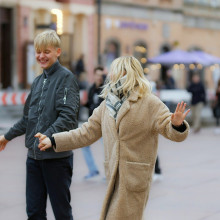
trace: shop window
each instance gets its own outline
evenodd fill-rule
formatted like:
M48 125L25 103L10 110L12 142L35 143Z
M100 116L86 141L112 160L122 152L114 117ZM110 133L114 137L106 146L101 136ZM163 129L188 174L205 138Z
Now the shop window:
M147 47L145 43L143 42L138 42L134 44L133 54L135 58L136 57L139 60L143 68L145 68L147 64Z

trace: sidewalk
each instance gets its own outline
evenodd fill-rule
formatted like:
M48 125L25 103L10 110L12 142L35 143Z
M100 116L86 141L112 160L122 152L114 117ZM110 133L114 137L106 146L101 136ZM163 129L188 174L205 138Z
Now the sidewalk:
M163 180L152 183L149 201L145 213L145 219L150 220L220 220L220 186L220 177L219 172L220 162L219 158L220 152L220 147L219 143L220 137L213 133L214 127L207 127L202 129L200 133L196 134L190 133L186 141L179 143L172 142L166 139L161 136L159 142L159 154L160 162L163 174ZM0 220L22 220L26 219L25 206L25 172L26 150L24 146L24 135L9 143L5 151L0 153L0 159L1 163L0 170L1 177L0 186ZM74 216L74 220L98 220L106 188L106 184L103 180L104 173L103 162L103 149L101 141L97 141L92 147L95 159L102 175L94 181L84 181L82 177L88 173L87 168L82 154L81 149L75 150L73 182L71 186L72 202ZM48 203L48 220L54 220L50 203Z

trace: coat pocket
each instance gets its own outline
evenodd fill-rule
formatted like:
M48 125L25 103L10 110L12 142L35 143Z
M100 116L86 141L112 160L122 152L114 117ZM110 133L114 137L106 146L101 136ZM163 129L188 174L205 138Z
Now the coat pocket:
M147 190L148 186L149 186L151 174L150 169L150 164L133 162L128 162L127 160L126 165L125 171L126 173L125 177L126 181L126 188L131 191L136 192L142 192L146 190Z

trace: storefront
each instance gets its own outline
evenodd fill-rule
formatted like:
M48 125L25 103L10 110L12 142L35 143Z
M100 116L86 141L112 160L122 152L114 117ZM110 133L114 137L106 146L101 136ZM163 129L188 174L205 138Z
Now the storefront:
M101 41L102 63L109 71L109 66L113 59L122 55L134 55L141 63L145 72L152 81L164 80L168 69L171 69L178 88L183 89L188 85L190 78L190 72L197 71L201 73L202 79L207 85L208 88L213 88L213 72L214 69L216 73L219 68L217 65L210 67L205 67L201 65L192 65L188 66L182 65L168 66L168 67L157 64L149 65L148 59L170 50L181 49L187 51L192 50L192 48L200 48L200 50L205 51L213 55L220 57L219 42L218 38L220 34L220 26L218 23L218 17L203 17L204 12L204 8L201 9L201 14L198 15L200 8L195 11L190 12L183 3L175 5L171 3L165 8L158 6L146 7L143 2L143 7L134 2L129 4L122 2L107 2L103 1L102 9L101 28ZM196 17L193 13L197 13Z
M1 28L1 42L0 76L1 88L6 88L11 87L15 89L20 89L29 88L35 78L41 71L38 65L36 64L33 44L34 38L37 34L47 29L52 29L56 30L61 40L61 44L62 54L60 58L60 61L63 65L72 70L77 59L81 54L84 54L85 60L86 71L90 80L92 79L94 63L94 11L94 6L92 1L83 1L79 2L73 1L69 1L64 3L60 1L44 0L20 1L6 0L1 2L0 6L1 13L0 20ZM7 50L3 49L7 44ZM6 29L10 31L2 31Z

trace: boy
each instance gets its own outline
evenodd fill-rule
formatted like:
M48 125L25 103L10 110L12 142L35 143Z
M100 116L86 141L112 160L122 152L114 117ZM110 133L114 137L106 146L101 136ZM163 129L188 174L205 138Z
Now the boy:
M37 35L34 41L36 60L44 72L33 81L30 93L26 101L22 119L15 124L5 135L0 136L0 151L4 150L8 142L14 138L21 135L26 134L25 139L25 144L28 149L26 168L26 207L28 219L46 220L46 205L47 195L48 193L56 220L73 220L72 209L70 203L70 192L69 188L71 183L73 163L73 155L72 151L57 153L52 150L42 152L38 150L38 140L34 137L35 133L39 131L48 136L58 132L78 128L77 120L79 108L79 89L73 74L59 63L58 58L61 54L60 39L54 30L48 30Z

